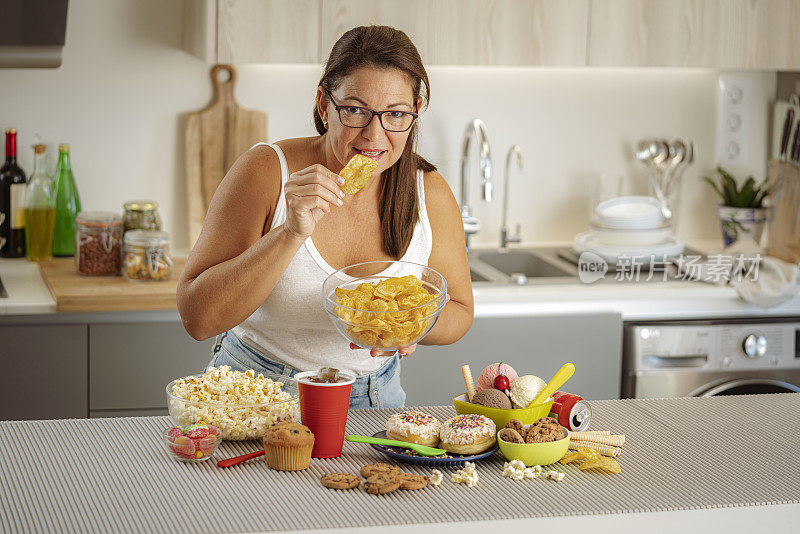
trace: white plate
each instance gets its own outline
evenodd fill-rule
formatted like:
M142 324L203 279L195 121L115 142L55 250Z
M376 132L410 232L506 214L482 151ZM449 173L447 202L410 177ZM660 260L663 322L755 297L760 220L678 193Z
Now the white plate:
M625 196L610 199L598 204L596 210L597 219L599 223L612 228L639 229L655 228L663 224L664 220L659 201L653 197L641 196Z
M653 245L623 246L617 245L607 245L600 242L592 230L575 235L573 246L574 250L579 254L586 252L592 252L596 254L609 264L616 265L620 256L630 257L649 265L650 260L659 261L677 256L682 253L686 244L680 239L671 235L664 243Z
M668 223L663 224L659 227L643 229L635 228L626 228L628 229L608 227L591 220L590 225L591 230L596 234L598 242L605 245L628 246L656 245L665 243L670 237L672 230L672 225Z

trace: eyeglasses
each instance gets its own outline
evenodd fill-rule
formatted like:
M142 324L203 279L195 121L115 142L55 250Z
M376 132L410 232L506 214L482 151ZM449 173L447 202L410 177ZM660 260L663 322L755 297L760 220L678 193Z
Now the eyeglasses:
M402 132L407 131L418 117L418 113L402 111L388 110L377 112L371 109L363 107L336 104L330 91L323 88L339 114L340 121L344 126L354 128L363 128L370 124L374 116L378 116L381 126L386 130L392 132Z

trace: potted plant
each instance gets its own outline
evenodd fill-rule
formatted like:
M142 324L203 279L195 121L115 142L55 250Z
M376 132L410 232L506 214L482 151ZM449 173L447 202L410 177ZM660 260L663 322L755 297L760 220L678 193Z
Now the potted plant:
M726 247L737 241L742 233L748 234L756 243L760 242L769 209L764 206L764 201L769 191L767 178L758 185L753 177L749 176L739 189L736 179L719 165L716 170L717 181L706 176L702 177L714 190L721 197L722 203L717 206L716 213L721 225L724 243Z

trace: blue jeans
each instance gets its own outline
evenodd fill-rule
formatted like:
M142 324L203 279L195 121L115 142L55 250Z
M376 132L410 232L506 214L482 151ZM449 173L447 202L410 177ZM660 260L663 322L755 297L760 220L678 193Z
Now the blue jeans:
M373 373L357 378L352 386L350 402L350 408L403 408L406 395L401 385L399 356L395 354ZM208 366L219 367L226 364L234 370L244 371L252 368L257 373L271 373L280 375L293 376L300 371L290 366L271 359L245 344L233 332L226 332L218 336L214 346L211 360Z

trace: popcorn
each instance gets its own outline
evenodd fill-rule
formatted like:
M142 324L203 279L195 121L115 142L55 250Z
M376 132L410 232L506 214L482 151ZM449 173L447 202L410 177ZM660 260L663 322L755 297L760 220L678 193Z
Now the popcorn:
M464 468L460 469L451 475L451 481L455 483L463 483L470 487L475 487L478 483L479 477L475 467L475 464L471 462L465 462Z
M433 469L431 474L429 478L431 484L435 486L439 486L443 479L443 474L440 470L436 469Z
M532 479L540 477L542 473L542 468L538 465L524 469L523 474L525 479Z
M503 469L503 477L510 478L513 480L521 480L526 479L531 480L542 475L542 468L538 465L526 468L523 462L519 460L513 460L510 462L505 462Z
M281 390L283 383L274 381L251 369L244 372L232 371L228 365L217 368L211 367L203 376L184 378L176 381L171 391L172 396L169 400L170 415L179 425L187 425L205 423L215 426L221 431L223 439L236 440L256 439L262 437L267 427L279 421L295 421L299 419L299 406L290 393ZM279 403L267 406L271 403Z
M565 478L565 474L564 473L560 473L556 471L548 471L543 475L547 478L555 481L560 482Z

